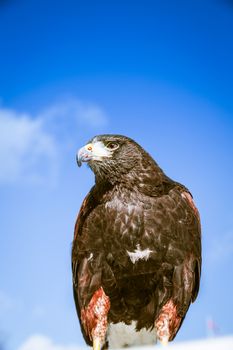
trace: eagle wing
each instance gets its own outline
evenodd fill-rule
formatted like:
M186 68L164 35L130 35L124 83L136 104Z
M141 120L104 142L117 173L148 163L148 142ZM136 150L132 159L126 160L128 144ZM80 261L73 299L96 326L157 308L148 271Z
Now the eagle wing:
M76 221L74 233L74 238L72 248L72 263L73 285L73 292L75 303L76 309L78 316L82 333L85 340L88 345L92 345L92 342L81 320L81 311L85 306L86 302L86 298L89 294L89 300L91 299L94 280L92 283L93 276L90 269L89 259L90 258L86 256L84 247L82 248L82 228L86 218L91 212L95 206L95 202L92 193L92 188L85 198L83 202ZM98 284L98 276L95 276L96 281Z
M101 316L103 319L107 314L110 305L109 298L106 296L102 286L107 280L108 290L108 295L116 294L117 291L115 278L112 271L104 258L104 254L102 244L102 237L98 240L98 235L95 237L90 237L89 229L84 229L86 220L90 222L90 218L92 214L96 217L96 212L101 204L99 195L95 195L95 188L94 186L84 200L77 218L75 226L74 238L72 248L72 263L73 285L73 291L76 308L83 336L88 345L92 345L92 336L91 331L94 327L96 322L96 317L93 313L94 306L98 304L98 299L103 303L104 309ZM106 329L106 324L102 326ZM94 225L97 223L94 219Z
M139 329L144 326L150 327L156 319L158 324L169 313L172 320L171 323L169 340L173 339L182 323L191 302L195 301L199 289L201 269L201 231L199 214L192 197L189 191L182 185L175 183L174 187L161 195L152 197L150 202L152 207L145 211L145 227L141 242L144 248L149 247L153 250L147 263L149 269L157 269L157 280L155 286L154 294L150 301L143 309L138 319L137 328ZM158 284L158 277L160 280Z

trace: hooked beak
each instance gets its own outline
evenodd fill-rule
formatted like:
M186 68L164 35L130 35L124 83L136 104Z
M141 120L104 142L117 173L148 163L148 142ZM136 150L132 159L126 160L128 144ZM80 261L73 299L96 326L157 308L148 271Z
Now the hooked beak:
M95 161L102 161L103 159L112 157L112 152L106 148L102 142L101 141L97 141L97 142L90 143L86 145L79 150L77 155L76 157L78 166L80 167L82 164L82 162L88 162L92 160Z
M93 155L93 148L92 144L88 144L79 149L79 150L76 157L77 163L80 168L82 164L82 162L87 162L92 159Z

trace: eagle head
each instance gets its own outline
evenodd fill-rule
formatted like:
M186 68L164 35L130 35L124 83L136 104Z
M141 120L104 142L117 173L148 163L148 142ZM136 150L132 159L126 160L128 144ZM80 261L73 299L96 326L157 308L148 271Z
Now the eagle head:
M152 157L145 157L146 152L142 148L142 147L133 140L125 136L106 134L104 135L99 135L94 137L84 146L77 152L77 160L78 166L81 166L83 162L87 162L90 167L98 179L104 180L108 180L113 183L120 180L134 169L142 169L143 162Z

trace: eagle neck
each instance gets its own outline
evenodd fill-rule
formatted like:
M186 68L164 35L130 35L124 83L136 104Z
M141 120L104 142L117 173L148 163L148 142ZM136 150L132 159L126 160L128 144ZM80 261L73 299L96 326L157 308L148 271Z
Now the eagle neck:
M97 187L103 187L114 188L112 187L120 188L124 188L128 189L132 191L137 190L141 191L142 188L147 188L155 187L159 185L163 182L166 177L160 167L155 163L149 166L145 167L140 167L136 166L126 173L118 172L119 171L103 174L105 173L97 174L96 173L95 180Z

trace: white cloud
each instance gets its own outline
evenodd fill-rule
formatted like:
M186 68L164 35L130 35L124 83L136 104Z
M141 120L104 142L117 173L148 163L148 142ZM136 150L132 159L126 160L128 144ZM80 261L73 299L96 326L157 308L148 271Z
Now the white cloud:
M216 337L210 338L184 342L181 342L169 343L168 347L172 350L218 350L222 349L227 350L232 350L233 348L233 338L232 336L226 337ZM156 347L156 349L160 350L164 349L164 346L159 345L161 346ZM151 350L154 348L150 347L143 349L146 350ZM139 348L135 348L135 350L139 350Z
M21 113L12 109L0 108L0 184L13 183L40 183L44 181L54 183L57 179L61 150L66 142L70 143L76 134L76 130L82 125L93 128L105 125L107 121L106 115L99 106L88 103L84 103L74 98L67 100L48 107L36 116L26 113Z
M195 349L204 350L217 350L221 349L228 350L233 350L233 336L227 336L225 337L221 337L191 341L183 342L169 343L167 347L176 350L197 350ZM74 345L60 345L56 344L49 338L42 335L33 335L24 342L17 350L80 350L88 347L78 347ZM160 345L156 346L155 345L151 346L136 347L133 349L137 350L145 350L162 349L165 347Z
M49 338L45 336L41 335L34 335L30 337L17 349L20 350L81 350L81 348L74 345L60 345L56 344Z
M55 166L55 162L57 155L56 143L54 137L45 130L44 121L40 118L33 119L30 115L18 113L12 110L6 109L0 109L0 183L13 183L17 181L28 182L37 182L41 180L41 175L42 163L43 165L43 173L48 177L54 176Z

